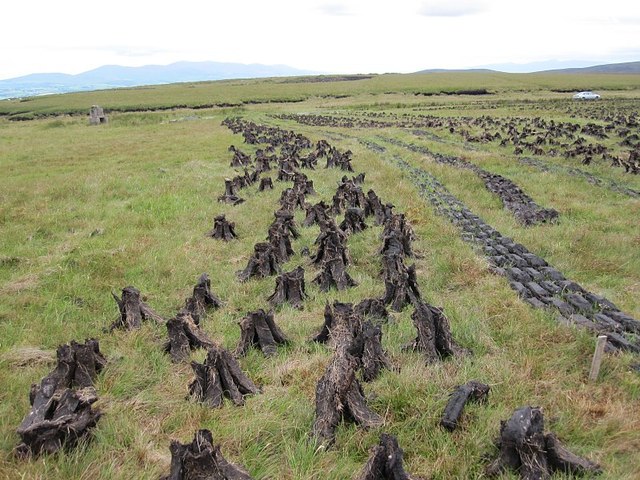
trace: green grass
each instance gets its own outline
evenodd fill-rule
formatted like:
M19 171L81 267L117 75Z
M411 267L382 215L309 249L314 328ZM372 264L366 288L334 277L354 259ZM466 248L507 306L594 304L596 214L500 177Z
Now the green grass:
M550 90L577 91L588 89L614 91L616 95L629 95L638 89L637 75L605 74L576 75L484 73L469 72L463 73L399 74L374 75L370 78L354 81L292 83L287 79L232 80L138 87L58 95L48 95L21 99L0 101L0 115L7 115L11 118L22 119L51 115L88 113L88 106L98 104L110 111L145 111L151 109L171 110L182 107L239 107L263 103L300 102L305 100L349 102L356 98L358 102L371 102L372 96L401 103L417 103L418 95L426 95L432 100L431 95L469 90L486 90L492 94L526 95L527 99L549 94ZM566 98L568 93L550 93L553 97Z
M246 104L241 108L184 109L111 114L108 126L88 127L84 114L17 122L0 119L0 350L0 478L155 479L168 471L170 439L190 442L196 429L209 427L227 459L244 464L255 479L342 479L354 477L383 430L398 436L409 473L433 479L478 478L502 421L518 407L529 404L543 407L549 428L557 433L570 449L603 463L605 479L634 479L640 469L637 449L640 439L640 377L628 367L639 359L628 354L606 356L598 383L586 382L594 340L587 332L557 325L553 313L533 310L517 298L504 279L491 274L485 259L460 239L456 228L432 212L409 179L384 156L396 154L432 173L487 222L550 261L571 278L606 296L635 317L640 317L640 265L637 223L640 202L567 176L541 173L517 164L508 151L491 145L471 153L453 135L446 146L395 129L375 130L318 129L273 119L269 114L295 112L352 113L354 109L400 113L435 108L443 115L483 115L542 115L556 118L569 115L551 100L561 96L546 89L583 84L584 78L517 76L388 76L350 82L299 84L251 81L157 87L37 98L27 102L0 102L0 111L13 115L20 108L35 114L86 110L93 102L112 108L307 99L299 103ZM420 356L400 349L414 334L409 309L395 315L383 331L383 342L399 372L388 372L364 388L372 408L385 417L385 426L367 432L350 425L340 426L334 448L318 453L308 439L314 415L315 386L330 358L330 351L307 340L321 327L325 301L355 301L382 294L379 227L373 227L348 239L354 263L348 270L360 285L344 292L323 293L310 283L317 271L298 252L314 242L318 228L303 229L285 270L304 264L309 298L302 312L286 307L276 310L276 321L293 342L268 360L255 350L239 362L264 393L247 399L246 405L212 410L185 399L192 371L188 365L173 365L162 351L166 329L150 324L135 332L102 333L118 314L110 293L131 284L140 289L150 305L167 318L176 313L203 271L226 306L205 318L203 327L211 337L232 350L240 336L237 321L249 310L266 307L266 298L273 290L274 278L238 283L235 273L244 267L255 243L264 240L284 182L271 192L240 191L246 202L234 208L215 202L230 174L231 143L248 152L255 151L219 123L230 114L302 132L314 140L332 136L331 144L354 151L354 168L367 173L365 186L407 215L416 232L417 276L424 297L447 312L456 339L474 355L425 366ZM103 413L92 442L72 452L22 462L10 453L19 440L14 431L29 409L28 389L50 371L51 364L17 365L13 359L22 346L54 351L59 344L96 336L109 363L96 384ZM372 153L356 140L381 134L464 157L490 171L510 177L540 204L560 210L560 224L522 229L473 174L433 163L429 158L389 145L387 154ZM459 431L450 435L437 425L451 388L475 378L493 385L488 405L469 405ZM219 212L236 222L239 241L223 243L204 237ZM632 80L619 76L590 77L591 87L614 88L612 96L639 98ZM343 172L321 169L307 173L314 181L318 199L330 199ZM413 91L459 89L471 86L499 91L490 98L413 96ZM589 170L636 188L639 180L601 165ZM194 352L192 358L202 361L205 352Z

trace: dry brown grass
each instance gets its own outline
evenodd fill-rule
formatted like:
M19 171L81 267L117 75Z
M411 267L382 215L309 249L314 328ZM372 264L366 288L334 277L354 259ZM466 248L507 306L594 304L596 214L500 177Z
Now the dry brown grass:
M55 351L49 350L44 350L37 347L26 346L22 347L14 347L3 353L0 357L0 362L5 362L12 367L26 367L46 365L54 363L56 358L56 354Z

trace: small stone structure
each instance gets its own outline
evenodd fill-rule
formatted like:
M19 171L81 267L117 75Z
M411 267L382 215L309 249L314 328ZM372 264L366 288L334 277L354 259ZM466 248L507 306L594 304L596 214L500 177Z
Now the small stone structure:
M106 116L102 107L95 105L93 105L90 110L90 125L97 125L104 124L108 123L108 117Z

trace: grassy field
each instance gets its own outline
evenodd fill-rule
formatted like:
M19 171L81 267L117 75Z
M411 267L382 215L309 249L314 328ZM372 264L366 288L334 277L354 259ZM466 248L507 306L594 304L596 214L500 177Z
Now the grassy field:
M638 77L619 75L586 76L479 74L438 74L430 75L387 75L349 82L287 83L280 79L215 82L84 93L0 102L0 420L0 479L155 479L169 471L169 440L191 441L197 428L209 428L228 459L243 464L255 479L347 479L358 473L382 431L396 435L405 453L405 470L419 477L438 479L481 478L500 425L518 406L542 406L548 426L571 450L603 464L603 479L637 479L640 468L640 374L632 368L640 359L629 353L606 355L598 382L586 381L595 342L591 333L558 324L554 311L534 310L520 300L504 278L492 274L484 257L460 239L459 230L434 212L394 161L397 156L434 174L451 192L494 227L519 242L589 290L604 295L628 314L640 319L640 201L567 174L545 173L520 164L510 149L493 144L472 146L445 129L436 132L446 143L415 136L407 129L312 127L273 117L283 113L313 113L360 117L366 113L454 116L539 117L586 124L601 108L628 111L640 100ZM188 364L174 365L162 351L167 328L149 323L138 331L103 333L118 314L111 294L130 284L138 287L154 309L168 319L178 311L201 273L208 272L225 306L204 319L203 330L230 350L239 340L238 320L251 310L265 307L274 287L274 278L238 283L235 272L244 268L255 244L265 238L284 183L277 182L275 191L258 193L253 186L240 192L247 202L234 207L215 202L224 189L224 178L232 176L230 144L252 154L254 150L220 123L230 115L301 132L314 141L327 139L341 150L352 149L355 172L366 172L365 191L371 188L407 216L416 233L417 269L422 295L432 304L444 307L456 339L474 354L425 366L422 356L400 349L415 334L408 307L383 328L383 343L400 372L387 372L364 388L372 408L386 419L383 428L365 431L350 425L340 426L334 447L317 452L308 437L314 417L315 386L332 354L326 347L308 341L321 328L325 303L336 300L354 302L384 293L379 255L381 226L350 236L348 246L355 263L348 269L359 285L343 292L323 293L309 282L317 272L300 253L304 246L313 250L318 227L301 228L302 237L293 244L296 254L283 269L305 266L309 298L302 312L286 307L276 311L276 322L293 342L268 360L255 350L239 363L264 392L246 399L246 406L210 409L185 398L192 373ZM73 451L26 461L11 455L19 439L14 431L29 410L29 388L53 368L46 358L59 344L96 337L109 362L97 382L98 406L104 413L91 442ZM368 150L358 139L378 141L380 136L419 144L435 151L459 156L516 182L538 203L560 211L559 224L522 228L474 174L435 163L431 158L388 143L384 154ZM488 405L468 405L461 428L451 435L437 425L451 389L473 378L492 385ZM640 178L600 161L585 167L576 159L544 157L547 163L575 167L640 191ZM330 201L343 172L321 168L308 174L320 198ZM222 243L204 236L220 212L236 223L238 242ZM576 105L566 100L572 88L606 90L602 103ZM110 112L109 125L89 128L86 114L91 104L100 104ZM414 95L486 88L492 95ZM197 350L191 357L202 362L205 352Z
M141 87L66 94L62 101L59 95L38 96L21 99L0 101L0 115L16 119L28 119L39 116L86 113L87 105L98 104L113 111L139 111L185 107L202 109L209 107L241 106L264 103L295 103L309 100L324 103L328 100L346 98L348 103L379 101L386 98L396 102L414 103L421 97L463 91L485 91L492 95L523 95L533 99L541 95L567 98L567 92L590 89L607 91L607 95L632 96L639 87L637 75L614 74L608 75L593 74L587 75L535 74L474 73L472 72L399 75L395 74L376 75L359 80L341 81L322 81L312 82L302 76L300 82L287 79L231 80Z

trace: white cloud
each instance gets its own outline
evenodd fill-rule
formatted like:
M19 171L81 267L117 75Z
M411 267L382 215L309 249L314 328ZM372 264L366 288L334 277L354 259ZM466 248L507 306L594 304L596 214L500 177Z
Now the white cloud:
M636 22L629 20L640 18L640 2L609 0L604 7L599 0L482 0L475 2L464 0L339 0L237 0L230 2L187 0L167 4L149 0L111 0L107 3L88 3L84 0L65 0L63 7L49 0L21 0L3 5L3 27L0 31L0 78L47 71L78 73L105 64L135 65L166 64L182 60L274 64L284 64L303 69L339 73L408 72L431 68L463 68L495 63L521 63L552 59L601 61L606 63L624 49L640 61L640 38ZM28 17L29 30L24 27Z
M458 17L476 14L487 10L487 6L482 0L429 0L424 2L419 11L420 14L429 17Z
M347 5L335 3L331 3L329 4L322 4L317 7L317 10L321 13L325 15L332 16L351 16L355 14L350 10Z

